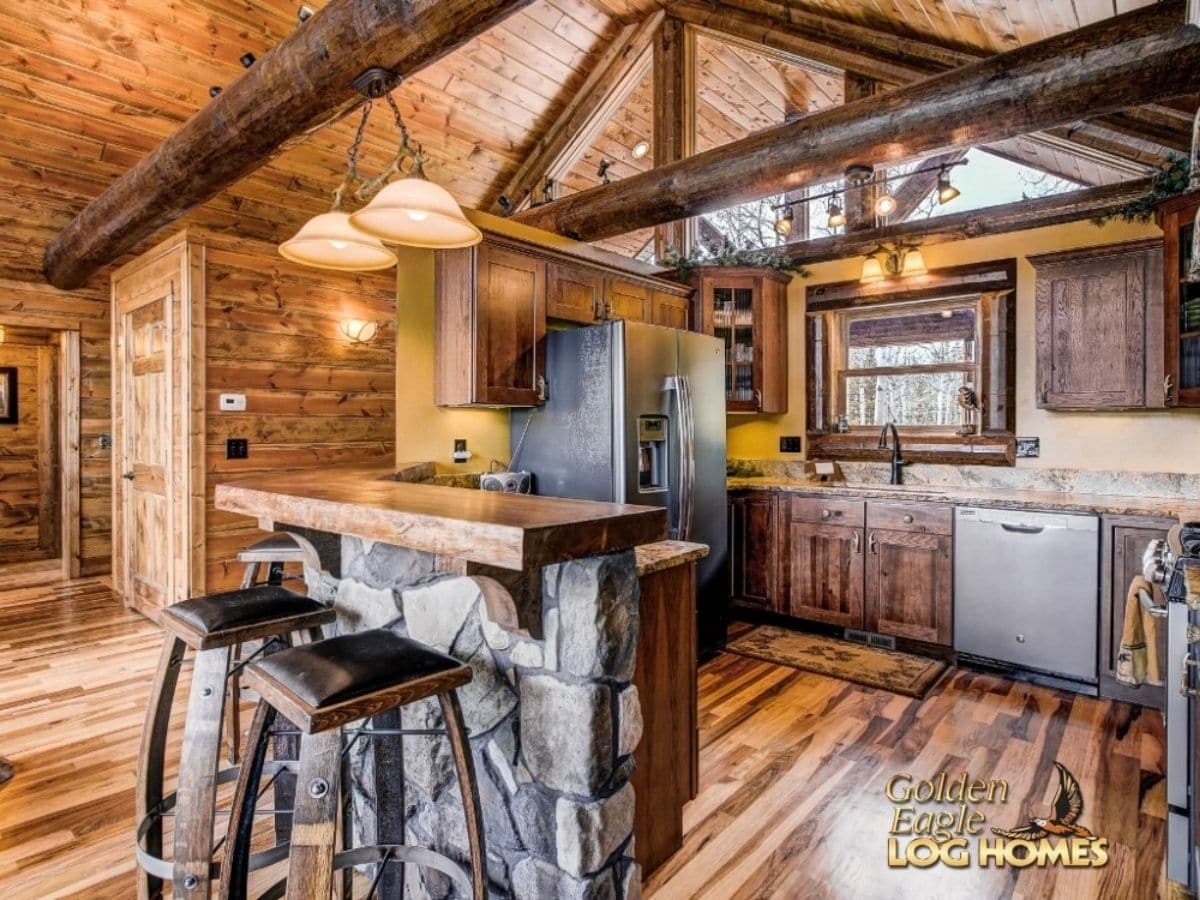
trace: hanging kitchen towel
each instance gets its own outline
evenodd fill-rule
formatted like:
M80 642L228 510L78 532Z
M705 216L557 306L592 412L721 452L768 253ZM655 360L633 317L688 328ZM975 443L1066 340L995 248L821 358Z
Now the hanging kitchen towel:
M1145 683L1149 685L1160 686L1164 683L1160 667L1158 634L1159 620L1152 615L1146 607L1153 598L1153 587L1143 578L1143 585L1139 587L1139 595L1145 592L1147 596L1147 604L1141 606L1144 639L1146 647L1146 666Z
M1152 589L1146 579L1139 575L1131 581L1127 594L1122 635L1118 653L1116 679L1123 684L1136 687L1140 686L1145 682L1147 674L1147 637L1143 619L1140 595L1143 591L1149 593Z

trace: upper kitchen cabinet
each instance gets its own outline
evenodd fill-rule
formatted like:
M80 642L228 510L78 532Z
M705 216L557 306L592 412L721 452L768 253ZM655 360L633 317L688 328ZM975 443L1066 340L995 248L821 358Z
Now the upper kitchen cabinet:
M436 252L435 402L444 406L539 406L546 397L544 345L547 323L588 325L616 318L686 329L689 319L691 288L597 258L575 255L506 236L487 234L481 244L470 248Z
M1163 242L1155 239L1029 257L1037 272L1036 299L1037 401L1041 409L1072 410L1162 408L1166 403L1163 361Z
M726 389L727 411L733 413L785 413L788 408L788 359L786 294L790 276L769 268L700 267L694 275L699 331L721 338L726 350Z
M450 406L536 406L545 400L546 262L538 257L489 240L467 249L440 251L436 256L435 403Z
M1164 232L1164 279L1165 383L1166 405L1174 407L1200 407L1200 283L1188 282L1187 277L1194 248L1194 226L1197 209L1200 205L1200 193L1194 192L1167 200L1159 206L1159 220Z

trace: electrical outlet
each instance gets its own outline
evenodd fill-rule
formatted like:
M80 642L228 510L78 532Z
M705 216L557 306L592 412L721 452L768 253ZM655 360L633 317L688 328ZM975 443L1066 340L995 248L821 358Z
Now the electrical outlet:
M798 436L781 436L779 448L781 453L797 453L802 452L802 438Z
M227 460L241 460L248 459L248 439L231 438L227 439L226 456Z
M1016 437L1016 456L1019 458L1036 458L1040 456L1040 438L1036 437Z
M454 439L452 455L452 460L456 463L464 463L470 460L472 455L468 448L466 439Z

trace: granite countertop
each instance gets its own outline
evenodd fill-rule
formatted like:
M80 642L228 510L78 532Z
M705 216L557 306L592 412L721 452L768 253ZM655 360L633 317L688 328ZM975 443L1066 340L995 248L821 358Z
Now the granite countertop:
M1030 491L1007 489L990 489L918 484L895 486L871 484L823 483L787 478L759 477L755 478L732 478L728 480L728 490L774 490L808 496L837 496L929 501L938 501L951 504L1069 512L1095 512L1123 515L1154 516L1185 519L1200 519L1200 498L1167 498L1110 494L1074 493L1062 491Z
M635 547L635 554L638 577L640 577L695 561L705 557L709 554L710 549L706 544L668 540Z

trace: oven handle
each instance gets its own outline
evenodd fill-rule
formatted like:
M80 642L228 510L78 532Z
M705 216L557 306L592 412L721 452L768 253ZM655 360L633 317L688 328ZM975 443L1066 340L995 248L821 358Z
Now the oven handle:
M1190 651L1184 654L1181 664L1181 668L1179 688L1179 692L1182 697L1189 698L1200 696L1200 691L1194 688L1189 687L1189 669L1200 665L1197 661L1193 659Z
M1169 609L1166 604L1160 605L1155 603L1150 593L1144 590L1139 590L1139 598L1141 607L1143 611L1155 618L1167 618Z

